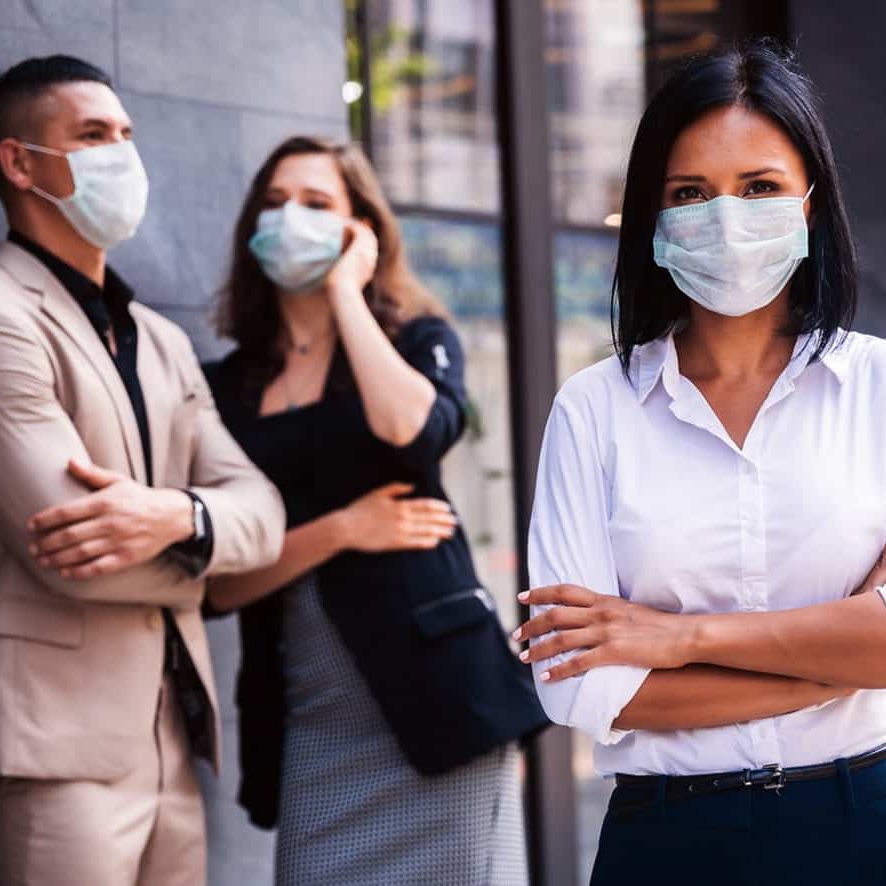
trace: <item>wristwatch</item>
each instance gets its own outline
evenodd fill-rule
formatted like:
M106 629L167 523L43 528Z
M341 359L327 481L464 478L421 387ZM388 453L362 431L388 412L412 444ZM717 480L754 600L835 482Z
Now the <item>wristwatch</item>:
M214 537L211 517L200 497L187 489L181 489L192 501L192 512L193 534L185 540L174 544L166 550L167 555L190 575L196 577L204 571L211 560L214 543Z
M185 494L189 496L192 502L193 534L187 541L200 543L204 542L207 536L207 525L206 508L202 501L198 496L186 489L184 489Z

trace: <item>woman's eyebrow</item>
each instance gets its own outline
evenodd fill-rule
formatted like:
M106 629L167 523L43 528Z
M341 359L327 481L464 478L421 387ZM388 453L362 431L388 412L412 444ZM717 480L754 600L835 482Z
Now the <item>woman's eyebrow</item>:
M744 180L757 177L766 174L775 173L783 175L787 174L785 170L779 167L767 167L742 173L738 177L739 179Z
M707 181L706 177L699 175L692 175L677 173L675 173L670 175L666 176L665 182L680 181L687 181L703 183Z
M318 196L329 199L333 199L330 193L320 188L312 186L306 186L303 190L305 194L311 195Z
M787 174L783 168L777 167L766 167L741 173L736 177L741 180L745 180L757 177L766 174L776 173L783 175ZM666 176L665 183L676 181L694 182L703 183L707 181L706 176L674 173Z

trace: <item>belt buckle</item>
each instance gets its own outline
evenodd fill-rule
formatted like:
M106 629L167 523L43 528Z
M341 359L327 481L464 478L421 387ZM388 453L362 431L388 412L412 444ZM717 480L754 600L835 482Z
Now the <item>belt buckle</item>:
M763 790L775 790L779 795L786 783L784 770L780 764L769 764L762 767L763 770L767 770L771 773L770 780L763 783Z

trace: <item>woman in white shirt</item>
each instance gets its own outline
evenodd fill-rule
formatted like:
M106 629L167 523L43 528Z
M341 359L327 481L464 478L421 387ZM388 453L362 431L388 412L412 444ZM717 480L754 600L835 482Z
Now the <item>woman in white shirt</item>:
M533 642L522 657L533 662L539 694L550 718L593 735L597 768L617 782L603 829L591 884L873 884L886 883L886 608L884 602L886 523L886 342L843 330L852 322L856 298L855 259L831 149L809 80L769 45L756 44L692 62L655 96L639 126L628 170L614 291L617 356L580 372L566 383L554 402L543 445L529 543L532 619L514 635Z

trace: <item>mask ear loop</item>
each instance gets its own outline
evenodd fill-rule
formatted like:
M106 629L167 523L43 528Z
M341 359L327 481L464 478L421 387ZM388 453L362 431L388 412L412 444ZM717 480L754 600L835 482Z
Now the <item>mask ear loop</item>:
M20 144L28 150L49 155L63 157L67 157L67 153L56 149L49 148L20 140ZM59 198L32 184L30 190L49 202L56 206L60 206L66 198Z
M803 199L804 204L811 194L815 186L815 182L813 182L810 186Z
M37 152L56 156L65 157L67 156L66 152L56 149L49 148L20 140L19 143L24 147L29 150Z

